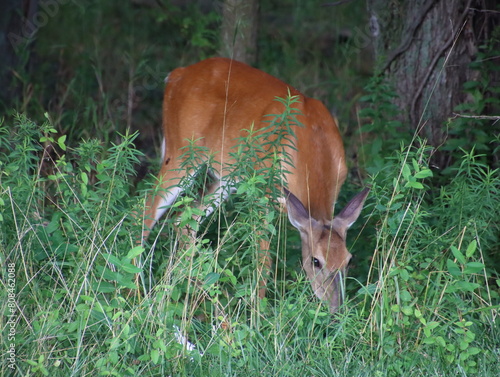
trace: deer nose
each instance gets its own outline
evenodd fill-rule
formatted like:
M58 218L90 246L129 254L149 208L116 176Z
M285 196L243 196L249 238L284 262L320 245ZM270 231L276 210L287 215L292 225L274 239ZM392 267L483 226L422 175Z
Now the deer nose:
M347 260L346 267L351 267L353 263L353 261L355 258L354 256L349 253L349 254L346 260Z

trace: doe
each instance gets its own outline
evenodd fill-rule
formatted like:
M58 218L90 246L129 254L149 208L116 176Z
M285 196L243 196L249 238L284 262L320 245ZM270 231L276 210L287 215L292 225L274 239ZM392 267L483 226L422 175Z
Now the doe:
M370 189L365 189L353 198L342 211L333 218L334 205L347 173L343 143L336 121L320 101L307 97L294 88L268 74L237 61L224 58L211 58L187 67L174 69L168 76L163 101L163 129L162 164L158 179L163 190L158 190L147 200L145 213L143 239L147 237L154 225L182 192L179 182L187 174L196 174L181 170L181 159L182 149L189 145L189 140L195 140L217 158L218 168L212 170L211 174L214 179L205 192L216 194L216 207L224 200L231 190L221 173L234 161L231 155L240 138L244 136L252 124L255 131L261 130L270 124L264 120L268 114L281 114L284 106L275 99L296 96L299 100L293 107L298 112L297 119L301 126L294 128L294 146L285 146L285 152L292 163L284 169L283 178L287 213L291 224L300 232L302 247L302 263L314 291L319 298L328 302L330 311L335 313L342 301L342 282L351 256L346 247L346 232L358 217ZM263 268L270 269L269 242L261 241ZM265 278L259 294L265 296ZM208 214L213 210L213 206L204 210Z

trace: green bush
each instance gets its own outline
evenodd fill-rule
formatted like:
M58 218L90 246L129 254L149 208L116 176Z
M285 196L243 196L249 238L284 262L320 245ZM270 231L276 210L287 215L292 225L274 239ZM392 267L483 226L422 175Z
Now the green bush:
M497 198L500 190L500 180L497 173L475 160L473 153L464 155L462 163L453 180L436 193L429 186L433 174L428 167L429 148L403 147L397 157L386 165L374 180L372 191L376 202L371 218L377 222L377 237L368 284L358 292L366 297L366 309L369 313L367 329L380 357L394 357L404 364L416 353L425 353L470 373L476 373L486 357L495 360L497 351L493 345L498 342L498 320L499 286L498 273L491 263L488 253L491 247L498 247L498 221L500 210Z

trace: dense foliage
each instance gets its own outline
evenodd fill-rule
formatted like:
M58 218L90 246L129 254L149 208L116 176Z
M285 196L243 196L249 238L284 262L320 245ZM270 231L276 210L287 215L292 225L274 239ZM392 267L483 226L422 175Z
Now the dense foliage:
M166 3L162 11L122 3L89 1L89 7L61 6L51 23L40 29L35 51L42 58L36 72L18 71L17 78L24 89L21 98L5 114L0 123L0 262L2 345L0 376L71 376L98 375L131 376L258 376L495 376L499 374L500 342L499 320L500 176L498 169L498 131L491 131L492 119L456 117L448 122L450 141L436 150L395 120L398 110L391 105L392 87L377 76L367 81L358 62L363 47L353 41L332 46L337 65L324 63L324 43L306 43L306 36L293 33L295 25L322 30L333 15L312 7L313 2L282 2L297 12L292 23L271 3L262 6L276 19L262 27L261 55L264 68L338 108L349 162L358 164L359 177L350 176L339 198L341 204L364 184L373 187L360 220L349 231L350 248L356 258L346 283L348 301L341 312L332 317L325 306L316 299L300 267L300 240L277 205L278 162L273 148L293 141L294 99L282 99L285 127L278 128L278 115L265 132L286 129L271 145L268 137L250 132L240 143L231 175L240 181L234 196L203 223L192 222L199 185L209 178L201 168L195 181L185 182L188 191L173 207L181 225L197 231L195 243L176 232L172 216L160 222L144 246L136 245L142 231L133 214L142 213L147 192L153 190L154 179L135 180L149 142L158 138L149 132L159 124L163 78L169 69L216 53L218 12L193 6L183 7ZM270 239L276 263L271 272L267 299L258 299L259 239ZM483 79L465 86L474 100L458 108L480 116L486 106L499 106L488 94L499 90ZM185 152L185 168L195 164L206 151L194 142ZM336 31L348 26L362 33L349 15L358 5L343 9ZM438 171L431 162L436 152L448 154L448 168ZM362 135L356 134L355 106L362 106ZM476 64L499 52L486 46ZM261 162L264 155L273 162L266 168ZM483 69L498 69L485 63Z

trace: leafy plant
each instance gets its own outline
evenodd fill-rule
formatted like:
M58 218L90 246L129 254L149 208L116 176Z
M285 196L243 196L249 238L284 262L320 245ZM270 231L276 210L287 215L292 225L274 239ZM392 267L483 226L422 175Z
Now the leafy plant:
M433 196L426 183L432 177L432 173L426 166L427 148L403 148L396 160L401 162L400 169L389 163L375 180L373 190L377 200L374 217L379 219L377 242L367 286L360 290L360 294L365 295L370 315L366 330L372 334L372 340L380 357L403 357L402 364L407 363L402 355L418 352L438 353L448 364L456 365L468 372L477 372L481 356L491 352L477 336L479 331L485 331L484 326L491 328L498 319L496 312L499 297L497 284L490 285L495 272L486 267L487 256L480 245L492 236L483 232L483 228L471 225L479 219L471 211L465 222L462 215L468 212L464 199L473 200L473 193L462 190L466 188L477 188L488 211L478 212L492 214L495 219L500 208L496 200L489 196L500 190L500 180L492 178L487 168L469 155L464 156L464 163L456 175L456 179L440 191L454 194ZM485 196L480 187L486 183L489 193ZM490 223L488 227L493 226L492 232L496 234L497 224Z
M122 142L104 150L97 141L84 141L76 148L53 132L49 122L40 127L23 117L0 128L2 169L0 199L2 218L1 236L2 284L6 286L7 266L15 265L15 299L23 314L16 317L13 343L17 355L14 375L60 375L94 373L105 375L218 375L227 373L277 375L398 375L409 370L436 374L448 369L453 376L459 370L486 375L495 369L498 316L498 286L494 269L489 267L488 250L496 246L498 177L470 153L466 154L453 182L436 194L428 189L432 174L427 165L428 148L401 147L400 153L387 161L372 183L373 211L369 218L378 228L369 280L334 319L315 298L304 276L287 263L290 254L285 253L286 221L272 204L279 181L278 167L281 146L287 144L295 126L294 98L283 101L284 114L269 116L269 126L259 133L250 129L234 152L235 165L228 169L229 179L240 182L230 202L200 225L193 223L196 208L191 208L200 186L193 185L173 207L181 212L180 223L197 230L196 240L184 241L175 231L173 218L161 223L152 239L155 248L136 246L141 228L130 214L139 212L142 204L129 196L129 177L138 154L133 147L134 135L122 135ZM269 280L268 300L257 300L259 239L269 240L280 261ZM197 165L204 151L194 145L185 149L186 167ZM55 144L57 153L47 160L41 159L47 144ZM145 281L142 297L135 295L139 273ZM9 301L1 291L2 313L7 313ZM200 184L207 178L207 169L198 170ZM425 354L434 359L431 367ZM135 265L131 263L134 258L143 261Z
M359 101L365 104L359 115L367 121L361 128L365 141L360 154L363 160L363 165L367 167L368 172L375 175L384 165L384 158L388 156L386 151L393 151L398 149L401 143L408 144L412 139L412 135L403 131L404 127L397 117L399 110L393 103L392 100L396 95L390 84L384 79L382 75L374 75L365 87L366 94L361 97ZM393 138L394 133L398 134L400 138Z

